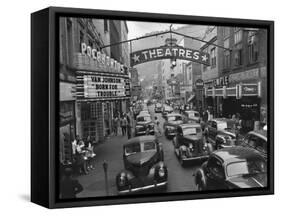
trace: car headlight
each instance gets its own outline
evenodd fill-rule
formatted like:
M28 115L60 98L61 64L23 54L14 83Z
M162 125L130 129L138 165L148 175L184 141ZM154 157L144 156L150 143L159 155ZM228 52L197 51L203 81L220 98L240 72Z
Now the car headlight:
M167 130L171 131L175 129L175 128L171 126L167 126L167 128L166 126Z
M165 175L165 171L163 167L160 167L158 171L159 178L160 177L164 177Z
M127 178L125 174L123 172L120 176L119 181L119 186L125 186L127 182Z

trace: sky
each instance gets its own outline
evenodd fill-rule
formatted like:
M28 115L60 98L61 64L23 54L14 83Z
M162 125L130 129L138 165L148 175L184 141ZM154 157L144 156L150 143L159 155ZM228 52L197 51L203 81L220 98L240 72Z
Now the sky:
M128 35L128 39L130 39L142 36L148 33L156 31L160 31L169 30L170 26L170 23L166 24L166 23L145 22L127 21L128 28L129 30ZM177 28L184 26L186 24L173 24L172 28L176 29Z

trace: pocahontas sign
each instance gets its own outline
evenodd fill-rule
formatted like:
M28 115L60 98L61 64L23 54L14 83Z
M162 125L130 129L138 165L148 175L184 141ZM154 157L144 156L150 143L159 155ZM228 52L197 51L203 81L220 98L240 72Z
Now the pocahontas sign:
M162 47L151 48L134 52L130 54L131 62L131 66L151 61L163 59L180 59L187 60L200 63L202 64L209 65L209 54L207 53L196 50L186 48L179 46L160 46Z

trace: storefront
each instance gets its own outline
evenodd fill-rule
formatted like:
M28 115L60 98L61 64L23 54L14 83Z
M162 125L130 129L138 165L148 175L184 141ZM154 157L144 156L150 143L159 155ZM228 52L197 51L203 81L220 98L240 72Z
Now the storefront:
M113 118L123 113L123 104L129 101L130 95L130 90L127 85L129 79L127 75L118 73L106 73L86 71L77 71L77 88L76 92L77 102L81 109L80 116L81 114L81 134L82 138L86 138L90 135L92 142L99 142L103 141L105 137L111 134L113 130L112 125Z
M233 115L238 116L242 119L242 127L247 131L252 130L254 126L254 121L260 121L260 114L261 92L261 81L256 83L242 83L235 85L237 86L229 87L224 86L220 88L216 88L214 87L210 89L205 88L206 103L208 107L212 107L210 111L216 117L222 117L231 118Z
M61 164L66 164L72 160L72 144L71 144L75 137L76 133L75 107L75 101L73 96L72 93L73 87L76 85L69 83L63 83L63 81L60 85L60 110L59 114L60 118L59 122L60 126L59 138L60 140L60 160Z

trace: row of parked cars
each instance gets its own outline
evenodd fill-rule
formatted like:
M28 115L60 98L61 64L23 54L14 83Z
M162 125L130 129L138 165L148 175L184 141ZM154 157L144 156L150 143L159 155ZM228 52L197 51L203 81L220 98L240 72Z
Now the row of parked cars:
M243 138L239 137L236 131L231 128L232 123L231 120L222 118L218 119L213 119L205 123L200 122L199 118L196 111L189 110L188 114L173 113L173 111L169 111L161 106L162 110L162 115L166 119L163 127L165 135L168 139L172 139L175 154L182 166L187 165L189 161L199 160L203 164L196 170L194 174L194 180L198 190L213 190L242 188L263 187L267 187L267 135L266 131L254 131L250 132ZM163 146L154 134L154 124L146 106L142 110L136 118L136 124L135 137L129 140L123 147L123 153L124 169L116 177L116 183L119 194L125 194L134 192L138 192L149 189L166 189L168 181L168 169L164 162ZM157 110L155 104L155 111Z
M164 125L165 134L167 138L173 138L172 142L174 146L174 151L182 166L189 161L199 160L204 162L194 175L196 184L199 190L212 190L242 188L267 187L267 132L263 130L251 131L243 138L233 129L234 121L229 119L221 118L213 119L205 123L200 123L190 119L183 115L172 113L167 116L167 119Z

